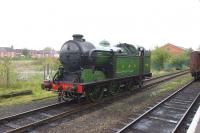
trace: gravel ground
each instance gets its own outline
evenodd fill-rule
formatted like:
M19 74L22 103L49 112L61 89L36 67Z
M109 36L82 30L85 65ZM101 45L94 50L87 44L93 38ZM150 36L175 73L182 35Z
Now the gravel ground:
M101 107L98 109L92 109L88 111L77 114L73 116L67 118L63 118L63 120L60 120L45 126L41 127L36 130L37 132L60 133L66 132L69 133L75 133L73 132L80 133L85 132L89 133L100 132L108 133L112 132L113 127L114 128L118 128L122 126L122 122L128 122L128 118L133 117L137 117L132 114L137 114L142 113L150 107L161 101L162 99L176 90L176 88L175 88L171 90L167 90L161 86L168 83L164 83L164 84L158 86L140 93L136 93L136 94L125 99L115 102L109 106ZM183 85L184 84L180 84L177 88ZM187 76L181 76L187 78L188 74ZM200 88L200 83L198 85Z
M21 104L8 106L0 106L0 118L2 118L12 115L24 112L24 111L28 111L33 109L38 108L52 104L58 103L57 102L57 98L53 97L54 98L49 98L41 100L33 101L25 104Z

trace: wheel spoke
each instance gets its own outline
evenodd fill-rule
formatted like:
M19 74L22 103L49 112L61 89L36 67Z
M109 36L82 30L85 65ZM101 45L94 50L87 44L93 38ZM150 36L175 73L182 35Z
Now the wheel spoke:
M103 96L104 91L103 87L96 87L98 86L90 88L90 91L86 93L89 93L87 94L89 98L92 102L97 102L101 100Z
M120 89L118 84L116 84L112 83L110 86L109 90L111 95L115 95L119 90Z

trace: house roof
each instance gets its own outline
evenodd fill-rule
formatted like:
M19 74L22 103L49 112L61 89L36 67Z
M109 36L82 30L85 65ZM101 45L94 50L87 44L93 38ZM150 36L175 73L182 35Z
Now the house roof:
M182 47L177 46L170 43L165 44L162 48L164 48L170 52L171 54L175 55L179 55L183 53L186 49Z
M13 52L14 51L13 48L7 47L0 47L0 51L5 52Z

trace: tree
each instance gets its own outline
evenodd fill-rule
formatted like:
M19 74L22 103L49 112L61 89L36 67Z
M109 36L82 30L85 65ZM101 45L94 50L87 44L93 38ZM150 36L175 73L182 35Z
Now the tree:
M186 64L185 65L189 66L189 64L190 56L191 52L195 51L191 48L187 49L185 51L186 60Z
M29 56L29 52L28 49L24 48L23 50L22 48L22 56L23 54L26 58L27 57Z
M157 66L158 68L159 69L163 69L164 68L164 64L170 57L170 53L165 49L160 47L156 47L152 52L152 53L151 57L153 65Z
M54 49L50 47L47 47L42 50L47 51L52 51Z
M52 57L46 57L41 60L41 61L44 67L44 78L45 80L46 76L50 77L49 76L51 77L53 73L53 70L57 70L60 64L60 62L58 58Z
M186 58L185 53L182 54L177 56L172 56L169 61L169 62L174 68L178 69L182 69L182 67L185 63L186 65L187 60L187 56Z
M186 48L185 52L188 57L190 56L190 53L194 50L191 48L187 49Z
M5 83L6 81L6 87L7 89L10 85L10 72L11 58L7 57L4 57L2 60L2 61L0 65L0 76L2 80L4 80Z
M179 69L180 69L184 66L188 66L189 65L189 61L190 53L193 51L192 48L188 48L190 49L187 49L183 52L185 53L179 54L181 55L173 56L171 57L169 63L170 61L170 65L171 64L175 67Z
M58 59L54 57L47 57L43 59L43 65L45 65L49 64L49 66L53 69L57 69L59 67L60 63L59 59Z

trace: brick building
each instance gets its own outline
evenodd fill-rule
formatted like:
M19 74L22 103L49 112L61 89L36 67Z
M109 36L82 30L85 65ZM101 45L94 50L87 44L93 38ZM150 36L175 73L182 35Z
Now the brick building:
M13 47L0 47L0 57L19 57L24 55L22 53L23 49L13 49ZM58 51L52 50L52 51L36 50L28 50L29 55L33 58L37 58L50 57L58 57L59 55L58 56Z
M49 51L39 50L30 50L29 53L30 54L32 58L36 58L49 57L58 57L59 56L57 51L53 50Z
M172 55L176 55L176 56L181 54L184 53L185 49L181 47L179 47L169 43L168 43L165 45L161 47L164 48L169 51Z
M0 47L0 57L15 57L16 55L16 54L15 50L11 47Z

